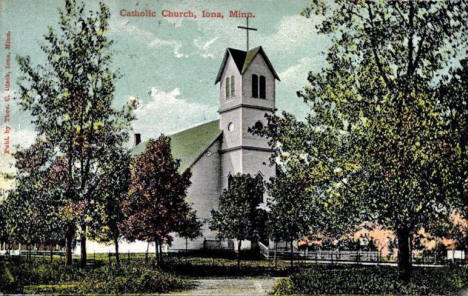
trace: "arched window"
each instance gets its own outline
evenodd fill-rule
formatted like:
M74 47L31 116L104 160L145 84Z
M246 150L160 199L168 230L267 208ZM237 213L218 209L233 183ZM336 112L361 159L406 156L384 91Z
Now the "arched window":
M226 99L229 98L230 92L230 78L228 77L226 77L225 82L225 87Z
M229 96L234 97L235 95L235 80L234 76L231 76L231 95Z
M258 76L255 74L253 74L252 77L252 97L254 98L258 98Z
M264 98L266 98L266 81L265 76L260 76L260 98L266 99Z

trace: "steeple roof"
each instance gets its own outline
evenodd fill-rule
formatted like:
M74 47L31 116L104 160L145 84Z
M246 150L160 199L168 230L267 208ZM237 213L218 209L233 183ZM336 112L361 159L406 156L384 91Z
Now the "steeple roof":
M240 73L244 74L257 54L261 54L263 57L266 63L273 75L276 79L280 80L279 76L274 69L270 61L261 46L259 46L248 51L244 51L236 49L231 48L227 48L220 68L216 77L215 84L219 82L221 78L223 72L229 55L232 57Z

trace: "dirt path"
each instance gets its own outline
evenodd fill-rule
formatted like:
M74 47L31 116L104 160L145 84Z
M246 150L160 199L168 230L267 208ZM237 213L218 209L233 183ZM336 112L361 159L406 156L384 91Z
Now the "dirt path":
M231 279L227 278L221 279L202 279L194 280L197 286L192 290L177 293L165 294L164 295L178 296L191 295L208 295L212 296L221 295L233 295L237 296L246 295L267 295L278 278L235 278Z

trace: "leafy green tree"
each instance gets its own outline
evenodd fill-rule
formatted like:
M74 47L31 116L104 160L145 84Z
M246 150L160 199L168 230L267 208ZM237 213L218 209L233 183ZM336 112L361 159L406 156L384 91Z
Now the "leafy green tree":
M311 233L312 229L315 224L316 209L312 207L312 201L310 193L308 190L307 182L301 182L304 180L295 172L285 172L278 168L276 177L271 178L267 185L267 189L269 197L267 200L268 216L268 227L270 231L271 238L276 244L281 241L285 241L290 243L290 254L291 266L293 266L294 251L293 246L293 242Z
M320 233L330 237L339 237L345 232L353 231L350 227L357 226L356 204L351 202L344 202L343 197L335 190L344 186L341 174L342 170L334 167L326 156L330 154L330 147L336 147L336 155L343 155L349 148L349 143L342 142L342 146L338 147L334 143L342 136L325 126L317 128L317 118L310 116L303 122L297 120L293 115L283 112L282 116L272 115L267 117L268 125L263 128L256 128L250 129L254 134L268 138L270 146L275 148L270 160L277 165L277 175L266 184L270 198L266 201L269 212L269 230L271 238L274 242L285 241L292 242L302 237ZM291 264L293 264L293 249L291 245ZM350 163L348 168L352 168L356 164Z
M6 214L7 216L6 207L6 203L4 200L0 200L0 246L5 243L8 242L8 237L6 225Z
M191 173L188 169L179 174L180 160L174 159L171 153L170 138L162 135L156 140L150 140L147 144L144 152L137 156L132 166L128 198L123 202L123 212L127 218L121 223L121 229L125 237L130 241L139 240L154 242L156 246L155 250L157 261L161 262L161 255L158 249L163 243L170 243L172 239L171 233L178 231L181 224L186 220L190 210L190 206L185 199L190 182Z
M63 241L64 235L63 231L65 222L62 216L62 210L64 205L59 197L62 189L59 185L60 181L59 164L51 162L50 156L51 154L50 145L44 141L39 141L25 149L20 149L14 154L15 160L15 167L17 168L16 181L17 185L10 191L7 198L8 208L8 228L10 229L12 237L19 243L28 244L40 243L51 244Z
M443 70L450 66L452 58L457 58L457 52L466 45L468 8L464 2L411 1L402 2L394 1L382 2L364 1L354 2L338 1L333 6L321 1L314 1L303 13L310 18L314 14L323 17L323 21L317 27L320 33L332 36L333 43L326 57L331 66L321 74L309 74L310 86L300 93L300 97L309 102L318 110L322 125L331 125L336 133L346 133L343 140L353 144L344 158L331 153L335 166L345 171L343 179L348 186L341 193L360 204L360 208L369 210L362 217L394 230L398 239L398 263L401 279L408 281L411 273L410 249L409 240L411 235L429 221L442 221L448 219L453 201L446 193L447 183L445 178L452 154L446 146L448 135L434 87ZM351 163L358 165L349 170L345 168Z
M228 187L224 190L220 197L218 210L211 210L210 229L217 231L217 237L224 239L236 239L238 244L238 267L240 267L242 240L249 240L254 241L258 238L255 236L257 228L256 225L256 215L258 207L263 200L264 188L263 177L259 174L253 178L250 174L241 174L239 173L233 176L229 174L228 181Z
M468 220L468 58L465 58L460 61L460 67L451 70L449 74L444 76L440 85L438 94L443 107L445 118L449 131L450 136L447 142L453 152L453 156L450 167L450 173L447 178L451 185L451 189L448 193L458 198L457 208L461 217ZM463 242L461 245L468 254L468 231L455 231L455 232L466 237L462 237L458 236L458 241Z
M182 222L178 231L179 236L183 238L185 238L185 242L186 252L188 251L188 239L192 240L202 235L201 230L202 225L203 227L203 223L197 218L195 210L191 210Z
M93 214L90 230L90 238L94 239L100 242L113 242L115 246L115 253L117 265L120 265L119 240L121 237L120 224L124 221L125 217L123 210L123 203L127 198L130 181L130 172L131 156L128 150L122 148L113 150L108 154L107 159L102 165L101 184L99 191L96 209Z
M430 221L445 222L451 214L454 198L446 193L450 185L447 177L453 152L448 144L450 136L440 103L437 99L437 84L445 70L458 58L457 54L467 41L467 4L462 2L418 1L350 1L339 0L332 3L314 0L303 12L306 17L318 18L320 22L316 27L319 33L329 35L333 40L327 54L328 67L320 73L309 73L309 85L297 95L311 106L311 112L304 123L299 123L290 115L268 117L269 123L264 132L276 146L281 154L299 155L304 158L306 167L315 164L311 168L322 181L311 184L328 197L322 204L324 210L337 213L335 223L352 227L369 220L394 231L398 238L398 263L400 278L407 281L411 273L409 236Z
M97 189L101 184L101 167L108 150L116 149L128 141L129 122L133 119L131 112L132 108L128 105L121 110L114 109L112 105L115 84L118 74L111 69L111 49L112 41L106 37L109 27L110 10L101 2L98 11L86 11L83 3L78 3L74 0L65 0L64 9L59 9L59 30L55 30L51 27L44 37L46 42L41 48L47 59L43 65L33 67L29 57L17 57L20 69L24 74L19 83L19 95L16 99L23 110L31 113L38 138L50 143L51 160L60 158L66 166L64 172L64 190L60 197L67 208L66 214L70 223L67 228L67 246L70 246L75 233L79 230L81 245L81 265L86 264L86 243L87 227L97 199ZM67 263L71 264L71 249L67 248Z

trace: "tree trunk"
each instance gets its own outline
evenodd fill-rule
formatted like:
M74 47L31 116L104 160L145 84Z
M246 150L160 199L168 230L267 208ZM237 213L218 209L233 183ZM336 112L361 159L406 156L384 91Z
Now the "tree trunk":
M51 245L50 248L50 263L54 262L53 261L53 245Z
M186 254L187 252L188 254L188 238L185 238Z
M66 258L65 265L72 265L72 239L67 238L66 241Z
M240 268L241 254L241 250L242 240L238 240L238 247L237 262L237 266L239 270Z
M159 245L159 263L163 263L162 248L162 243L157 244Z
M290 255L291 267L295 266L294 265L294 253L293 246L293 242L291 239L290 244Z
M118 238L116 238L114 239L115 243L115 247L116 265L119 266L120 266L120 260L119 249L119 245Z
M405 282L408 282L411 276L411 269L412 269L410 257L409 229L405 228L401 228L397 230L398 248L398 267L400 281L401 280Z
M148 241L147 246L145 257L145 263L148 264L149 258L149 247L150 243Z
M68 231L66 233L66 259L65 264L68 265L72 265L72 245L73 241L74 233L75 232L70 229L68 229Z
M275 270L277 267L277 248L278 242L275 241L274 252L274 260Z
M159 263L159 252L158 243L155 239L155 259L156 263L160 264Z
M83 267L85 267L87 263L87 259L86 240L86 225L82 223L81 228L82 231L80 237L81 252L80 265Z

